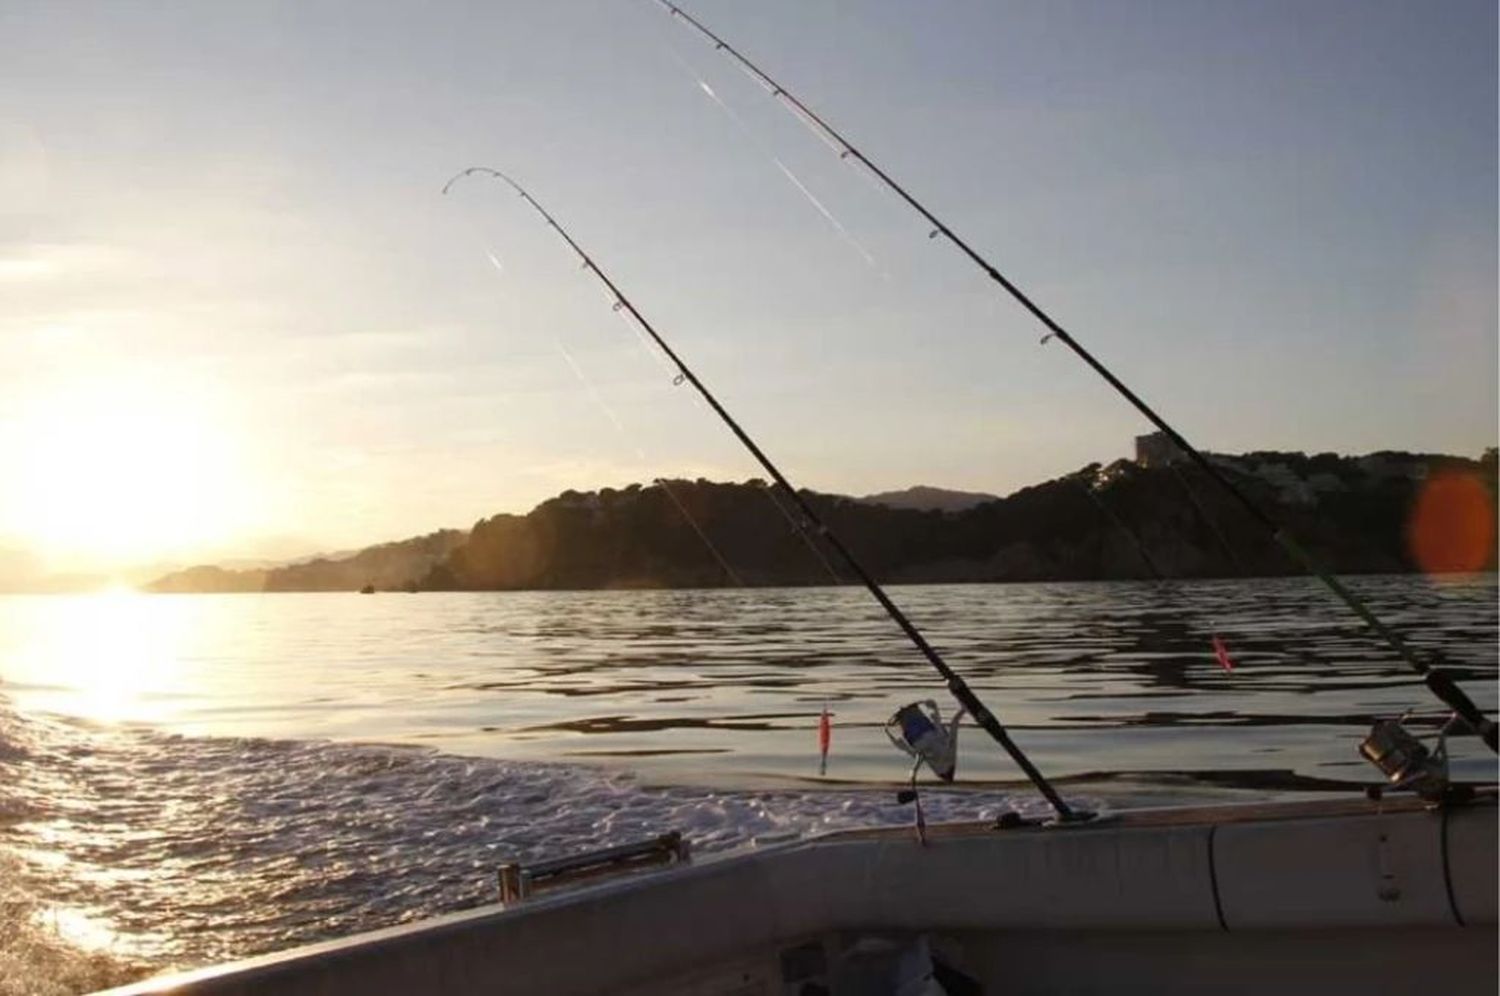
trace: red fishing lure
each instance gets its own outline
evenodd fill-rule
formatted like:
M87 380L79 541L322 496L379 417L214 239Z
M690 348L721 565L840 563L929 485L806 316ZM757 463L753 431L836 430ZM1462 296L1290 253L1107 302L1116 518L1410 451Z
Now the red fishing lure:
M1233 662L1228 653L1226 646L1218 634L1212 635L1212 642L1216 658L1224 670L1227 672L1233 671Z
M818 739L820 754L820 775L826 775L827 760L831 742L831 715L825 702L819 718L818 729Z

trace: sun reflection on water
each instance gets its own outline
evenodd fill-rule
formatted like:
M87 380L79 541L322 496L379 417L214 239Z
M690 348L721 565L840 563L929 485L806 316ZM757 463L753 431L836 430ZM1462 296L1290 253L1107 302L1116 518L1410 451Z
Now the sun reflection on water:
M85 910L61 906L54 906L35 911L32 922L41 929L48 930L67 943L86 952L92 951L107 953L117 952L121 944L121 938L107 920L98 917Z
M185 652L199 629L199 614L154 602L152 596L124 589L66 598L49 597L46 610L27 614L25 631L0 637L0 648L5 651L8 686L41 707L99 722L158 722L171 717L173 692L183 676Z

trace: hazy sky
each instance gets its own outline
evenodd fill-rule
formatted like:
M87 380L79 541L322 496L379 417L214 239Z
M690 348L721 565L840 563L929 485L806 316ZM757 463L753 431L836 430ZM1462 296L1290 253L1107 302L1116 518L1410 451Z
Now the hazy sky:
M751 477L750 461L647 351L554 238L497 184L475 179L440 197L442 182L465 165L493 164L529 185L664 332L799 485L854 494L921 483L1003 492L1127 451L1143 422L959 256L649 0L446 3L8 3L0 18L0 545L63 569L137 560L294 553L394 538L529 507L556 492L667 476ZM1202 447L1477 452L1496 441L1496 11L1493 2L923 3L693 0L690 9L802 96L1036 298Z

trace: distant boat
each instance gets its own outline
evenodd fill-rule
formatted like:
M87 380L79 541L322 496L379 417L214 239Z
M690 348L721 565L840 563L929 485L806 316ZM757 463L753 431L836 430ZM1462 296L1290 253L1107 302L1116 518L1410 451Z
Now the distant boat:
M376 590L372 584L365 584L359 591L360 594L374 594Z

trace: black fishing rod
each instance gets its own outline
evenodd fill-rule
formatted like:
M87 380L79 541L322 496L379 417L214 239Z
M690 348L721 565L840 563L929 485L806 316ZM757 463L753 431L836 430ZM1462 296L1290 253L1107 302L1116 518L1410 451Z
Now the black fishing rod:
M528 191L504 173L489 167L471 167L455 175L442 187L445 195L457 180L477 174L493 177L507 184L540 215L612 294L614 310L628 312L678 371L675 383L689 382L761 466L791 498L814 531L825 540L946 682L949 691L987 733L1003 748L1054 809L1060 823L1092 817L1072 809L1010 737L1003 725L928 641L790 482L620 289L543 206Z
M856 160L934 228L929 237L943 236L1030 313L1048 330L1042 341L1060 340L1176 445L1217 484L1227 491L1291 558L1319 580L1424 679L1426 686L1444 703L1460 715L1491 749L1500 752L1500 730L1453 680L1448 673L1423 661L1405 639L1374 615L1373 611L1255 502L1037 304L926 207L815 112L713 31L669 0L655 0L662 7L731 58L745 72L836 150L842 160Z

